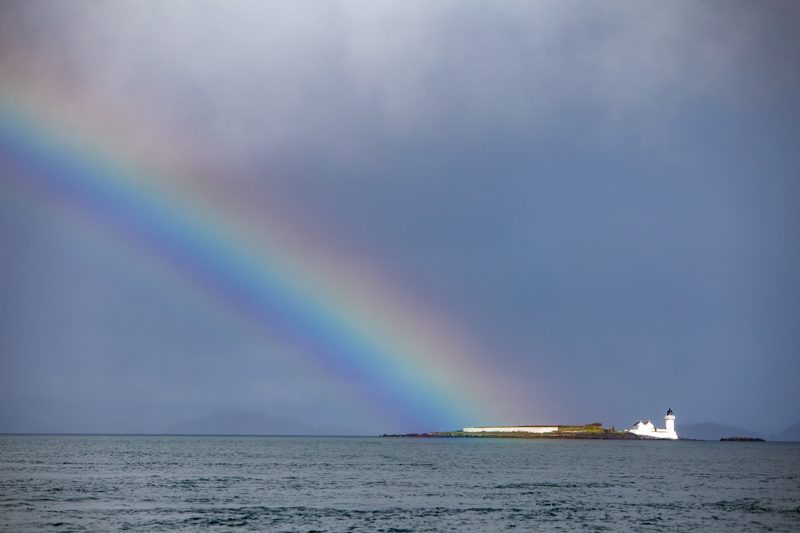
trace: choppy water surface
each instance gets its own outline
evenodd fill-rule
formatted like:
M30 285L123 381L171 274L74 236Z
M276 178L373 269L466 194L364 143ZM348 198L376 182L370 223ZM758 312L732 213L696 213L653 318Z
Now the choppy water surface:
M386 531L539 529L646 530L759 530L797 531L800 527L800 444L762 443L585 441L538 441L534 440L239 437L59 436L0 436L0 526L3 530L230 529L305 531Z

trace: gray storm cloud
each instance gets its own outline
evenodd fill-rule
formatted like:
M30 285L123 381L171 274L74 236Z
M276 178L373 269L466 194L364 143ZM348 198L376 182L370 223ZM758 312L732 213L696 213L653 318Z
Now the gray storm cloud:
M412 2L250 3L198 2L86 4L79 2L14 4L28 24L8 24L9 41L17 40L57 57L66 74L160 117L167 116L205 137L224 157L241 158L260 151L274 155L286 151L331 151L331 156L358 157L359 145L376 136L388 142L480 141L509 130L526 135L544 135L563 126L562 115L574 107L592 113L599 136L619 121L663 121L688 99L723 93L735 83L737 92L756 84L763 57L754 56L754 45L770 28L756 9L736 5L720 11L715 5L680 2L662 5L631 2L596 4L581 2L513 2L500 5L477 2ZM741 72L752 71L751 79L742 79Z

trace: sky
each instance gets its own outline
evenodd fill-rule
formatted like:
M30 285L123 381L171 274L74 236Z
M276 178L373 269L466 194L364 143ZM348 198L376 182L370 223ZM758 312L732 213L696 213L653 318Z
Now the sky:
M260 418L277 431L350 434L443 430L469 425L602 423L622 428L673 409L680 423L713 421L775 433L800 419L800 173L800 5L795 2L587 2L349 2L43 2L3 1L0 20L0 432L163 432L195 420Z

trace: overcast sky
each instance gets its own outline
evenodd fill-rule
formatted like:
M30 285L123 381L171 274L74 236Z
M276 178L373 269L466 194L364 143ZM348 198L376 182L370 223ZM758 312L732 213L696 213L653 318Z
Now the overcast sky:
M672 406L681 422L715 421L774 432L800 420L800 149L800 4L793 2L364 2L4 2L0 8L0 86L53 80L70 114L80 117L101 106L103 116L148 123L192 150L191 162L205 171L184 181L257 220L260 206L279 203L309 234L402 287L468 335L485 365L510 381L536 384L515 412L519 423L602 423L625 427L640 418L659 419ZM0 431L157 432L192 418L233 411L287 418L320 431L371 433L395 430L387 421L361 419L357 398L338 398L324 377L262 355L278 349L157 261L140 260L142 252L93 222L66 214L3 170L0 185ZM119 138L145 161L160 148L120 126Z

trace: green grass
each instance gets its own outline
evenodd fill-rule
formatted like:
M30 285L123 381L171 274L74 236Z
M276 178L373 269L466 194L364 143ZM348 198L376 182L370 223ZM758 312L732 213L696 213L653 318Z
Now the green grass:
M639 438L633 434L603 427L601 423L593 423L584 425L558 425L558 431L547 433L513 432L465 432L461 430L438 432L433 432L421 434L395 435L393 436L424 437L444 437L467 438L509 438L532 439L635 439Z

